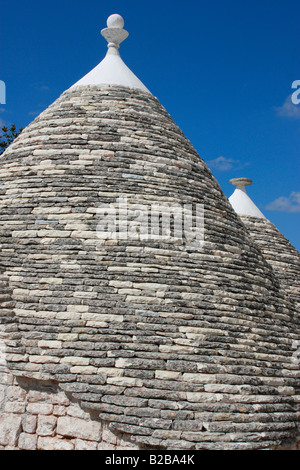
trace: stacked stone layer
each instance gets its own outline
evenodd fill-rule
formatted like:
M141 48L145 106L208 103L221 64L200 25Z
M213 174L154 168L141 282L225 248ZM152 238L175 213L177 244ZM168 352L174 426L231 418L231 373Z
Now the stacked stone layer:
M277 279L280 285L293 305L293 309L295 313L293 323L298 334L298 338L292 345L293 356L296 363L300 369L300 339L299 335L300 313L300 254L284 236L269 220L252 217L240 216L248 231L251 236L255 241L256 245L259 247L268 263L272 266ZM298 416L300 416L300 402L299 398L300 392L300 380L295 387L296 394L295 401L298 405Z
M92 411L115 432L127 434L136 445L172 449L235 449L273 448L288 440L295 441L297 433L297 388L299 369L292 361L291 344L300 336L293 305L282 289L272 269L254 243L205 164L159 102L146 92L111 87L105 88L89 87L67 91L29 126L4 154L1 163L1 264L12 290L14 345L7 343L7 362L14 376L54 382L85 410ZM102 204L115 204L119 196L126 196L130 204L203 204L205 217L205 243L196 251L179 242L144 240L137 234L136 239L102 241L97 236L97 208Z
M295 309L298 314L300 313L300 254L286 238L279 231L268 219L260 219L253 217L240 216L250 234L268 262L272 267L280 283L284 290L295 305Z

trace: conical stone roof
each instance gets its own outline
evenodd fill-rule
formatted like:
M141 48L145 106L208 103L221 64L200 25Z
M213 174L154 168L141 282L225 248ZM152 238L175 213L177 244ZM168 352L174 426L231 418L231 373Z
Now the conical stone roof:
M229 181L237 188L229 199L232 206L237 213L255 242L272 268L281 287L289 301L294 312L294 317L293 321L294 329L294 340L292 344L292 350L295 364L299 367L299 358L298 360L300 342L299 341L300 319L300 254L295 248L276 227L265 217L246 193L245 185L252 185L252 180L245 178L236 178ZM295 389L296 393L295 401L300 411L300 402L299 398L300 390L300 386L298 382Z
M300 308L300 254L295 248L275 226L260 211L249 197L246 192L244 184L248 185L252 184L252 180L245 178L236 178L229 181L237 187L233 194L229 199L231 204L247 228L250 234L262 252L265 258L272 267L284 290L290 298L295 304L295 309L299 316ZM245 204L245 194L247 198L247 207ZM256 208L252 212L250 207Z
M206 165L157 99L148 92L134 87L101 84L71 87L23 131L1 158L1 264L12 288L16 330L6 358L14 375L55 382L85 408L94 412L114 430L128 433L133 441L143 446L172 449L239 449L272 448L296 436L296 418L295 392L299 371L291 359L291 346L295 337L294 312L270 266L254 243ZM156 204L175 221L174 210L192 205L203 208L204 218L204 238L190 245L188 237L148 236L143 228ZM99 237L99 213L122 210L126 201L128 235L122 225L108 237ZM141 212L147 215L142 224L138 217ZM164 230L161 214L159 228Z

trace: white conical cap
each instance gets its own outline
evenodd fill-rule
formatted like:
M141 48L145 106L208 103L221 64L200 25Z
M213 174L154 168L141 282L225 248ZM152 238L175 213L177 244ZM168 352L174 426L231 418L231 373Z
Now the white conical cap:
M98 86L105 85L112 85L138 89L150 93L150 92L145 86L126 65L121 58L119 52L119 44L128 37L129 33L123 29L124 21L120 15L114 14L109 17L107 21L107 27L101 31L102 36L108 41L108 50L104 59L91 71L71 87L72 88L80 86L90 86L94 85Z
M266 219L263 214L249 197L246 191L245 186L252 184L252 180L248 178L236 178L230 180L230 183L237 187L229 200L233 208L238 215L260 218Z

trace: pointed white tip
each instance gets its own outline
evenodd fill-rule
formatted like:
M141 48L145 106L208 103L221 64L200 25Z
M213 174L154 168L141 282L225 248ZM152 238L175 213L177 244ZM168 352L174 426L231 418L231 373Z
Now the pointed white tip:
M108 50L106 55L102 62L80 80L71 87L96 85L98 86L105 85L110 85L121 86L135 89L139 89L143 91L152 94L126 65L121 58L119 54L119 45L128 37L129 33L124 29L124 20L119 14L113 14L108 17L107 22L107 27L101 31L102 36L108 41Z
M246 216L260 218L266 218L263 214L253 202L248 195L246 191L245 186L252 185L252 180L248 178L235 178L228 181L236 187L235 191L229 199L229 201L237 214L242 216Z

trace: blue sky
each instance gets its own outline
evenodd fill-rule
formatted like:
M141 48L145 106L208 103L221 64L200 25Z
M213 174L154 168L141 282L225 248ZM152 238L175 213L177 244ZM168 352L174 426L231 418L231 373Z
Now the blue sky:
M121 54L124 61L162 103L211 169L228 198L234 190L228 179L241 176L252 178L255 184L247 189L249 195L266 216L300 251L300 144L300 105L291 103L292 83L300 78L300 33L299 24L300 0L219 0L211 1L195 0L182 2L167 0L129 0L104 2L92 0L86 2L59 0L48 2L15 0L14 4L2 2L0 22L0 79L5 81L7 88L6 105L0 105L0 123L13 123L24 127L68 88L100 62L106 53L106 43L99 31L106 26L106 18L113 13L121 13L130 36L121 46Z

